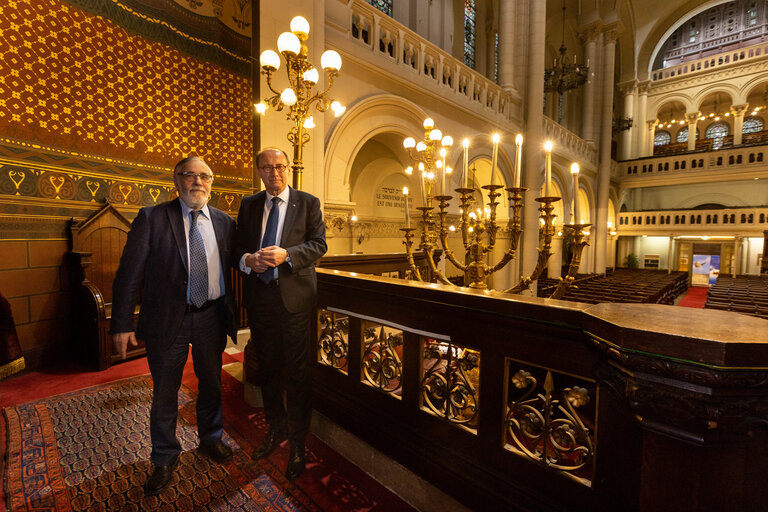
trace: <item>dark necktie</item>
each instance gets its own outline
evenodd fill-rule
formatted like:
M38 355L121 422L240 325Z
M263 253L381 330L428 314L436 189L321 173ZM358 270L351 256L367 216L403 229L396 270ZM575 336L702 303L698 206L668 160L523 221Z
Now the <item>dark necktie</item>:
M272 206L269 213L265 230L262 240L261 248L263 248L275 245L279 215L278 207L279 197L272 197ZM277 268L269 268L258 276L265 284L277 278Z
M208 271L206 254L202 236L197 225L197 220L202 211L199 210L190 210L191 220L189 234L190 274L190 301L194 306L199 307L203 305L208 299Z

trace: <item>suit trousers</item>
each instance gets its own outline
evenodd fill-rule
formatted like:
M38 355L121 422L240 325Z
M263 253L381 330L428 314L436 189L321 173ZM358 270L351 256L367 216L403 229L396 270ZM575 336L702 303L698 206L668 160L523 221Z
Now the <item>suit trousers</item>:
M309 342L311 321L313 310L292 313L286 310L283 304L279 288L258 283L258 304L248 304L248 315L251 333L251 338L263 377L261 389L266 417L270 430L286 432L292 445L303 446L309 430L311 415L310 397L311 393L310 357Z
M181 452L181 446L176 435L178 412L178 394L191 343L194 370L199 386L196 408L198 435L201 442L214 442L221 439L223 430L223 420L221 394L222 353L226 345L224 299L203 311L185 313L181 328L177 336L165 347L155 348L148 344L147 358L153 382L153 394L150 415L150 430L152 447L151 460L155 465L167 465Z

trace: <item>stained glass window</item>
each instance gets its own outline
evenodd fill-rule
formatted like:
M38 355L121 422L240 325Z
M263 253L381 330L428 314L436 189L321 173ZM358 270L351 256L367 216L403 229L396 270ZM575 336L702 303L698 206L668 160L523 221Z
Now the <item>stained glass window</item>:
M705 138L712 139L712 149L718 149L723 146L723 141L724 137L728 135L729 129L729 125L726 123L721 121L712 124L706 129L705 134Z
M465 0L464 5L464 61L466 65L472 68L475 68L475 40L476 18L476 4L475 0Z
M654 138L654 146L659 146L669 144L671 141L671 136L669 132L665 131L656 131Z
M370 4L375 7L389 16L392 16L393 0L369 0Z
M753 133L762 131L764 124L761 118L755 117L749 117L744 120L743 124L742 133Z
M689 134L688 127L684 127L678 131L676 138L676 142L681 143L687 142L688 140Z
M494 80L497 84L499 81L499 35L497 31L495 35L494 48Z

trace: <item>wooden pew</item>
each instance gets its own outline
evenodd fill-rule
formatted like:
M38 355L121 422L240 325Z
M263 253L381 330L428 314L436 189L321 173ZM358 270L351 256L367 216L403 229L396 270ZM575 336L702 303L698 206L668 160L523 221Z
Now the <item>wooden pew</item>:
M71 335L81 360L101 370L107 369L110 365L121 360L114 349L109 331L112 305L112 283L115 276L130 227L130 222L108 202L85 221L78 221L73 218L71 222L71 250L66 254L71 284L72 305L71 316ZM146 354L142 341L137 348L128 347L127 358L135 358ZM138 318L139 305L134 314L134 321Z

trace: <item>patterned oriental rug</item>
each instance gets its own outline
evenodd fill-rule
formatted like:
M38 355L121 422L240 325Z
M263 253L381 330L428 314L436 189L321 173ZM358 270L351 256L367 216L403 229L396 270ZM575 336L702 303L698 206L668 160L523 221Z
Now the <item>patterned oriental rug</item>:
M354 512L413 510L314 437L308 439L307 470L296 482L288 482L283 474L288 452L287 446L280 447L269 458L256 461L249 457L255 444L261 441L267 429L262 410L249 408L233 390L239 383L224 374L225 441L234 451L233 459L221 466L198 454L195 418L195 391L183 385L179 395L180 414L177 432L183 451L170 486L157 496L145 496L141 487L151 468L148 418L151 398L151 379L147 376L134 377L3 409L7 428L7 453L5 483L8 511L152 510L173 511L209 510L214 511L324 511Z

